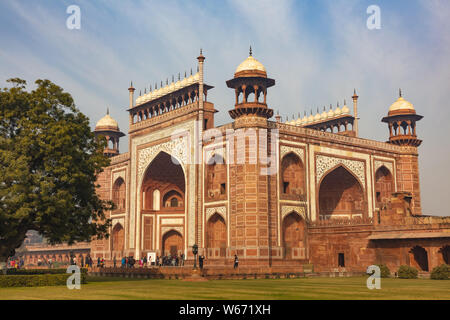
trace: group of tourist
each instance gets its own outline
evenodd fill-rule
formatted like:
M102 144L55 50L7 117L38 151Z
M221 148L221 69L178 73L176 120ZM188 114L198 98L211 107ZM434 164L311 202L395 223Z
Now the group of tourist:
M14 259L10 259L8 263L10 268L14 268L19 269L23 268L24 264L24 262L23 258L12 258Z

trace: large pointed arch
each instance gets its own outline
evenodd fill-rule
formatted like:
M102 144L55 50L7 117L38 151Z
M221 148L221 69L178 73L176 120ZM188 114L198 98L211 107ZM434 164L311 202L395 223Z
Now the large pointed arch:
M318 198L319 208L319 215L321 219L338 218L344 218L367 217L367 202L362 185L358 178L343 164L339 164L324 175L321 180L319 186L319 194Z
M182 165L172 162L172 156L162 150L150 163L144 173L141 187L142 197L142 209L152 210L154 208L159 208L161 211L170 209L173 210L170 206L164 206L166 205L162 202L168 199L163 196L172 193L177 195L178 199L181 206L177 206L177 210L181 210L184 211L186 184L186 177ZM154 197L154 193L157 189L161 197ZM160 201L159 205L152 203L155 201Z

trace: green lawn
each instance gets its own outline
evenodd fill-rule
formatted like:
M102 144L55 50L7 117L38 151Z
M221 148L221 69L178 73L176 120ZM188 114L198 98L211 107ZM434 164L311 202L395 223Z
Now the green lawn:
M154 280L111 278L89 277L89 283L82 286L80 290L69 290L65 286L51 287L16 288L0 288L0 299L165 299L187 299L191 300L198 299L255 299L259 300L268 299L383 299L450 299L450 281L443 280L407 279L381 279L381 290L369 290L366 286L366 278L362 277L354 278L317 278L283 279L233 280L216 280L204 282L187 282L179 280Z

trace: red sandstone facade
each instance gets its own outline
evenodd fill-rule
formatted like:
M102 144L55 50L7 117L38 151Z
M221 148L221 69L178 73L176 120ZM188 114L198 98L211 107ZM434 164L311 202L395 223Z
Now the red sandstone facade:
M275 80L268 78L265 68L250 55L238 68L233 79L226 84L235 90L236 100L229 113L234 122L218 127L214 125L215 106L207 100L207 91L213 87L204 83L203 74L204 55L199 54L199 69L196 74L140 96L134 102L134 87L129 87L130 105L129 152L117 155L120 130L105 126L115 134L113 146L106 151L111 156L111 164L98 178L100 197L114 201L118 208L107 216L112 219L111 238L91 243L91 257L102 257L109 261L127 255L140 257L154 251L158 255L183 253L192 261L192 246L197 243L209 266L230 265L235 254L239 255L240 265L287 267L299 270L305 265L313 265L315 271L364 271L370 264L383 263L394 269L403 264L413 265L424 272L440 264L450 262L450 217L426 217L421 215L418 150L421 141L416 138L416 122L422 117L416 115L412 105L400 98L391 108L388 116L382 119L389 124L390 136L389 142L380 142L357 137L357 116L349 113L347 106L282 124L278 115L272 122L273 112L267 104L268 89L275 84ZM358 96L352 96L356 114ZM102 135L102 126L97 126L96 132Z

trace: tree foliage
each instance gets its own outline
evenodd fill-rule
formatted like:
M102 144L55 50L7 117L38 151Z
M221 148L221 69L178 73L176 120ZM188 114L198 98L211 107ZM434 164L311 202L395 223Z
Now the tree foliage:
M65 242L69 244L79 241L88 241L95 237L100 238L107 237L110 220L105 218L105 211L113 209L112 202L101 200L96 193L96 180L103 167L109 165L109 159L102 152L106 144L105 139L97 139L91 131L88 118L77 109L70 94L48 80L36 80L36 89L26 92L26 81L17 78L8 80L12 87L0 89L0 257L4 258L14 255L15 249L21 245L28 230L36 230L47 239L50 244Z

